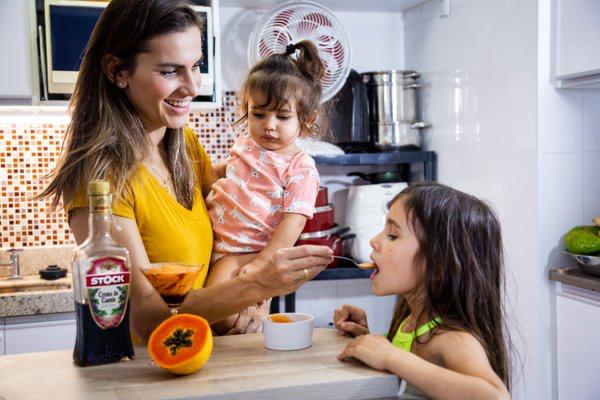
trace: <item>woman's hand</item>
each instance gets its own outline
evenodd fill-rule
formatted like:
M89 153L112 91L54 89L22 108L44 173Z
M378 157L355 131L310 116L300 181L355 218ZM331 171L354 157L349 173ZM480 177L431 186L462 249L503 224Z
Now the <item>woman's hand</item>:
M280 249L275 252L266 263L259 268L243 276L249 279L253 279L269 293L269 297L284 295L296 291L302 284L318 275L333 260L332 256L333 250L326 246L306 245Z
M334 325L340 335L348 335L354 337L367 334L369 333L367 318L364 310L355 306L345 304L334 311L333 319Z
M397 353L398 349L393 346L383 335L376 335L366 334L352 340L338 356L337 358L342 361L350 357L353 357L363 362L373 368L379 370L384 370L388 369L388 357L392 354Z

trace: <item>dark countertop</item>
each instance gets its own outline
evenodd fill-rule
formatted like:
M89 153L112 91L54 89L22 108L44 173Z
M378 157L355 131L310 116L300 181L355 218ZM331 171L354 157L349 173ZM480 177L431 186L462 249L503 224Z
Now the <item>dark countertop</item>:
M600 278L583 273L579 268L567 267L569 268L558 268L549 270L548 277L551 281L559 282L568 285L600 293Z

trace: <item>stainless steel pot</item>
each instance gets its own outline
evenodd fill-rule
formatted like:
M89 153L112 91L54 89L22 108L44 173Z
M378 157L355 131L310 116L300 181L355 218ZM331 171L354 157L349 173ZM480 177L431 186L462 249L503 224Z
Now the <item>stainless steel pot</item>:
M429 124L422 122L415 122L413 123L402 121L390 123L379 123L371 127L371 132L373 139L373 144L383 149L392 148L409 148L420 149L422 146L422 134L421 129L429 126Z
M367 90L369 102L369 114L371 137L372 143L379 147L386 148L413 147L420 148L422 143L419 130L429 125L418 120L418 90L420 86L416 81L420 74L415 71L406 71L392 70L388 71L368 72L362 74Z

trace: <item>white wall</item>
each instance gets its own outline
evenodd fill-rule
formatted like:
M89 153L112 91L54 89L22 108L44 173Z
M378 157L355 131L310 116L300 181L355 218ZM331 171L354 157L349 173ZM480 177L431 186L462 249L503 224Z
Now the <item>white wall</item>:
M513 373L513 399L546 399L545 386L549 386L549 380L540 363L540 354L549 351L541 346L538 310L547 308L548 299L542 295L542 278L538 260L537 200L536 94L537 58L537 2L533 0L454 0L450 17L438 18L440 1L432 0L405 13L405 68L421 71L426 87L423 92L424 119L433 124L426 137L427 148L438 152L438 181L486 199L496 210L502 222L507 260L507 298L511 337L522 360ZM549 319L544 310L543 320Z
M539 263L541 294L544 313L539 317L539 343L541 348L555 348L554 329L555 321L544 317L554 314L554 306L551 285L545 278L547 269L575 265L573 261L562 253L562 236L575 225L590 225L594 216L600 215L600 180L596 177L600 166L600 90L556 90L550 82L551 42L551 0L540 0L539 4L538 95L538 146L539 230L540 234ZM546 386L545 398L556 397L557 391L556 384L557 380L553 373L556 369L556 358L554 353L541 353L540 366L540 378L553 383Z
M352 52L352 61L351 66L359 72L377 70L400 69L403 65L403 30L402 13L364 12L343 12L335 11L334 13L348 34ZM328 281L310 282L299 289L296 295L296 311L307 312L315 316L316 326L327 326L332 319L333 310L345 303L357 304L367 310L370 326L373 331L385 333L389 325L395 301L393 297L379 298L372 294L369 279ZM222 54L223 90L237 90L243 82L249 69L247 62L247 44L251 33L257 23L269 11L262 9L245 9L234 7L222 7L220 11ZM338 171L333 172L329 168L322 176L322 182L338 181L337 176ZM334 185L329 195L331 200L340 197L337 191L345 188ZM344 210L343 205L336 208L338 221Z
M350 40L352 55L352 67L359 72L398 68L402 66L403 50L402 13L364 12L333 12L346 31ZM269 12L265 9L245 9L234 7L222 7L220 11L222 54L223 90L237 90L241 85L249 68L247 62L247 46L250 35L256 24Z

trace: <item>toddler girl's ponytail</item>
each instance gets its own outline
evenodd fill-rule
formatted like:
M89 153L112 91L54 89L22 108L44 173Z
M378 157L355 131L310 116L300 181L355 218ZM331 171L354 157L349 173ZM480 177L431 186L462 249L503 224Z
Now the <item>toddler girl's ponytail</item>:
M286 55L290 55L299 51L295 64L304 77L313 83L321 91L320 79L325 75L325 67L319 55L317 47L310 40L304 40L295 44L291 44L286 47Z

